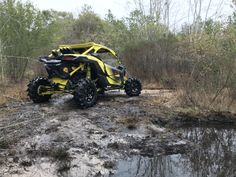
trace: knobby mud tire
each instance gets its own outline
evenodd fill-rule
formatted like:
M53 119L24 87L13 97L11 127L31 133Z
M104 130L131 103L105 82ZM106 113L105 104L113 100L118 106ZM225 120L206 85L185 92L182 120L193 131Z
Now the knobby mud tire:
M41 86L51 86L51 82L46 78L40 77L38 77L34 79L29 82L27 91L28 93L29 98L35 103L39 103L48 102L50 100L52 95L40 95L38 92L38 88Z
M74 94L74 99L76 103L79 107L83 109L91 107L95 105L97 101L97 89L95 83L93 81L86 79L81 79L77 84L77 86L75 90L73 96Z
M134 78L129 78L125 83L125 91L127 95L131 97L135 96L139 96L141 93L142 87L141 83L138 79Z

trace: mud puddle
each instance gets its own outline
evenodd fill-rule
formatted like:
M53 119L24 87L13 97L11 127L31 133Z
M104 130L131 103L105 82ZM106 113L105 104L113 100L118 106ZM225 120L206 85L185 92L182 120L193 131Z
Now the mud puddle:
M188 153L181 154L165 155L156 156L152 158L140 156L132 156L124 160L119 161L117 164L117 171L112 177L152 177L156 176L165 177L182 177L203 176L214 177L219 176L236 177L236 129L217 126L219 127L188 127L182 128L175 130L180 133L182 137L196 144L196 148L192 149L192 151Z

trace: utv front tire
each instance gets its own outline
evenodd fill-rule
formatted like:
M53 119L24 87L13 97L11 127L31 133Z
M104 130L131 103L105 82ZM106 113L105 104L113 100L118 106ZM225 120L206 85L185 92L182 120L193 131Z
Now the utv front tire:
M74 99L76 103L80 108L84 109L90 107L91 107L96 104L97 100L97 89L95 83L93 81L86 79L81 79L78 83L73 95L74 95Z
M141 83L138 79L134 78L129 78L125 83L125 88L124 88L127 95L131 97L135 96L139 96L141 93L142 87Z
M28 93L29 98L35 103L41 103L49 101L49 100L51 97L51 95L41 95L37 92L39 92L39 87L42 86L51 86L51 82L46 78L38 77L34 79L29 82L27 91Z

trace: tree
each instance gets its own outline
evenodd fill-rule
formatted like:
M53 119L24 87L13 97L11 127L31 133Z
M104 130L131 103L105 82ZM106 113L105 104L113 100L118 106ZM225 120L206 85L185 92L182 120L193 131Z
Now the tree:
M51 33L48 29L50 22L48 14L41 13L41 12L34 8L32 4L28 2L24 4L19 1L11 0L4 0L0 2L0 39L2 42L4 47L2 50L2 54L6 55L7 60L6 65L6 74L12 79L16 81L22 79L28 62L28 60L20 57L25 57L34 56L40 52L40 48L48 46L51 41L52 37Z
M63 12L52 10L45 10L41 13L46 17L47 25L47 29L52 35L52 43L54 47L57 47L58 44L65 43L73 43L74 40L76 36L75 36L73 27L74 27L75 20L72 13L67 12Z
M115 17L109 9L108 12L106 15L104 23L104 34L105 40L103 41L104 43L105 44L113 48L121 53L124 48L125 45L128 41L129 40L128 35L128 29L126 25L124 20L120 20L115 18Z
M95 41L100 42L100 40L102 40L104 32L104 24L102 19L96 14L95 14L90 6L85 5L83 8L82 12L80 13L79 17L75 22L74 27L74 31L76 36L77 42L86 42Z

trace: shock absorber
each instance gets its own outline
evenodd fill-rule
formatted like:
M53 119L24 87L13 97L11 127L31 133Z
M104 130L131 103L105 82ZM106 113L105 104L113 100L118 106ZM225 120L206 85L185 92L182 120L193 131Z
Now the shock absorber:
M87 67L87 69L86 78L90 80L91 78L91 68L88 64Z

